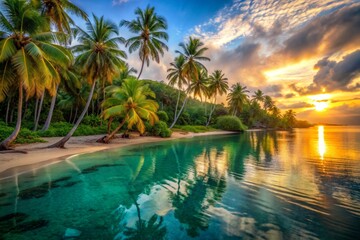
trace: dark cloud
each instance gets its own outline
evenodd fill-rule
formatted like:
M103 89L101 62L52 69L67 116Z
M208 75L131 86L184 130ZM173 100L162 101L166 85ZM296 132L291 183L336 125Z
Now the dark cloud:
M306 102L300 102L296 103L288 105L282 104L280 102L279 107L282 109L291 109L306 108L314 107L314 105Z
M291 98L296 96L296 94L292 93L288 93L290 94L286 94L285 97L286 98Z
M281 91L283 88L283 86L279 84L275 84L273 85L269 85L264 88L263 89L264 92L267 93L277 93L281 92Z
M313 83L306 87L299 88L295 84L291 85L292 89L302 94L310 94L318 92L325 88L327 92L338 90L347 91L352 91L360 88L360 84L351 85L354 79L360 76L360 50L357 51L345 56L342 61L338 62L329 60L327 57L319 61L314 67L314 68L318 70L317 74L313 77Z
M332 103L345 102L350 102L358 100L360 100L360 97L357 97L349 99L333 100L331 101Z
M343 51L348 49L352 49L359 46L360 40L360 4L355 4L343 8L330 14L321 16L310 22L289 37L283 44L284 45L283 49L274 54L276 60L281 62L296 61L306 58L317 56L330 55L339 51Z
M238 82L244 85L253 86L257 83L265 81L265 77L261 70L263 63L263 61L260 55L261 49L261 44L254 42L246 41L237 47L237 48L223 52L224 51L215 51L210 54L211 62L205 64L210 71L221 68L228 77L231 84Z
M277 94L272 94L272 97L279 98L283 97L283 94L279 93L275 93Z

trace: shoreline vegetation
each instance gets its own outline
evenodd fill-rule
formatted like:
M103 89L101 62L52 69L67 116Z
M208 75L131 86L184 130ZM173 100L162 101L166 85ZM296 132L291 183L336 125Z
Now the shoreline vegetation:
M4 0L0 6L2 17L0 21L0 109L0 151L14 151L13 144L43 142L43 137L60 137L57 142L52 142L43 148L65 148L68 141L74 136L102 135L94 142L101 143L110 143L119 132L126 139L130 132L138 132L140 136L171 137L174 130L193 132L205 132L217 129L231 131L241 131L254 128L289 130L295 127L307 127L312 126L307 121L297 121L295 112L291 110L281 112L274 100L259 89L251 94L247 87L237 83L230 86L226 74L219 69L209 72L205 63L212 60L207 56L209 50L199 38L190 37L179 44L174 60L168 67L166 81L141 79L141 75L152 64L160 62L164 52L169 50L167 44L169 37L167 31L168 26L166 19L157 13L154 7L148 6L144 9L136 8L134 14L134 19L115 23L103 16L90 15L69 1L42 1ZM128 54L138 54L141 65L140 70L128 65L127 60ZM76 26L71 18L74 14L82 18L86 27L82 28ZM126 39L118 33L121 28L126 28L133 35ZM220 96L227 101L218 103ZM238 78L231 81L238 82Z

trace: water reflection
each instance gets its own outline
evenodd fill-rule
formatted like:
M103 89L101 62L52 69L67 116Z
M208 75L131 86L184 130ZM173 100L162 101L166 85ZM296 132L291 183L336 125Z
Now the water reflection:
M360 173L358 144L351 143L355 140L360 144L360 132L343 132L320 126L316 128L289 132L274 132L270 131L250 132L233 136L222 136L188 139L130 148L126 150L116 150L80 156L69 161L39 170L35 173L19 175L13 180L1 184L0 193L0 204L9 204L1 208L0 217L16 212L25 213L33 218L43 218L49 221L49 226L45 228L30 229L24 234L28 235L35 232L48 237L59 235L65 225L70 223L83 232L82 238L89 239L100 238L151 239L186 239L190 238L209 239L234 238L253 239L259 238L270 239L356 239L360 217ZM30 196L26 199L21 198L26 190L31 188L41 190L42 195ZM11 231L5 233L0 231L0 237L11 239L19 234ZM336 156L329 156L337 151Z
M320 157L321 160L324 160L324 155L326 151L326 145L324 135L324 126L318 126L318 150Z

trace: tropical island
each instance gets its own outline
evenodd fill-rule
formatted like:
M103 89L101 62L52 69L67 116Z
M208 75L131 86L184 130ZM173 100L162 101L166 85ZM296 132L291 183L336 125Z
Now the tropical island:
M0 8L0 239L280 239L355 239L359 236L360 209L360 148L359 108L360 92L360 50L359 46L360 4L356 1L281 1L211 0L205 3L201 0L187 1L114 0L110 1L54 0L1 0Z
M217 129L236 131L242 131L251 128L292 129L296 122L294 111L290 110L282 113L270 96L265 95L260 89L252 93L239 83L230 86L223 70L207 71L206 62L211 60L206 54L208 49L200 39L191 37L179 44L178 55L168 68L167 82L141 79L141 75L152 61L159 63L164 52L168 50L166 43L168 39L166 19L156 13L154 6L135 10L136 19L130 21L124 20L117 24L102 16L90 16L81 9L69 2L16 1L10 0L2 4L1 75L1 122L0 150L9 150L12 143L28 143L42 141L41 137L52 137L65 136L59 142L48 147L64 147L66 142L73 136L107 134L97 142L108 143L120 130L126 138L128 131L136 131L143 135L170 137L172 131L182 131L199 132ZM138 54L142 69L136 70L126 62L127 54L124 48L131 54ZM81 16L86 22L86 29L77 28L69 13ZM133 33L132 37L125 39L119 35L119 26L127 28Z

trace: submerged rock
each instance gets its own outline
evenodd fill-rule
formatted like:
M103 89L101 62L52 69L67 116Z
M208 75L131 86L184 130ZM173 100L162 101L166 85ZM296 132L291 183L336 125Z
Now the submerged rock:
M36 229L47 226L49 222L48 220L40 219L38 220L34 220L26 222L24 222L16 226L11 230L14 232L15 232L19 233L28 231Z
M4 222L10 221L14 222L12 221L20 222L22 221L29 216L30 215L28 215L24 213L18 212L20 213L13 213L5 215L0 217L0 224Z
M70 187L77 184L81 182L82 181L71 181L63 185L63 187Z
M0 233L2 234L10 232L14 232L19 233L27 231L36 229L42 227L47 226L49 222L48 220L40 219L39 220L25 221L25 219L29 217L29 215L24 213L13 213L0 217Z
M80 231L76 229L71 228L67 228L63 237L63 239L74 238L79 237L81 235L81 231Z
M56 184L52 184L46 183L42 184L42 185L23 190L19 192L18 197L22 199L25 199L38 198L42 197L48 193L49 189L56 187L57 187Z
M122 164L99 164L101 165L96 165L82 170L81 172L84 174L90 173L94 172L99 170L98 169L103 167L107 167L122 166Z
M60 178L56 180L52 181L52 183L58 183L69 180L70 178L71 180L71 176L67 176Z

